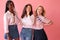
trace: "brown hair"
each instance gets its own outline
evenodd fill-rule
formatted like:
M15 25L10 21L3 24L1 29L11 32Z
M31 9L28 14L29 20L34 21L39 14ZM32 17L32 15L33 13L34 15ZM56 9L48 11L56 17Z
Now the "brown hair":
M5 13L10 9L8 7L11 2L14 8L15 8L14 2L10 0L8 0L6 3ZM15 16L15 13L12 14Z
M40 5L41 6L37 6L42 8L42 12L41 15L44 16L45 16L45 12L44 7ZM37 14L38 16L37 11L38 7L35 12L37 17Z
M29 15L31 16L33 13L32 9L32 5L31 4L27 4L27 6L26 4L23 10L23 12L21 18L25 18L23 17L27 15L26 9L29 5L31 7L31 11Z

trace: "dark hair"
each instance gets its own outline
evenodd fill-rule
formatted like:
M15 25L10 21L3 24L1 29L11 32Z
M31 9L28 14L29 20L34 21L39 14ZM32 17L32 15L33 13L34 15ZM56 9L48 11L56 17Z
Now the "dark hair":
M37 6L42 8L42 12L41 15L44 16L45 16L45 12L44 7L40 5L41 6ZM36 10L36 15L37 13L37 11L38 7Z
M10 9L8 7L11 2L15 8L13 1L9 0L6 2L6 6L5 13Z
M29 5L31 8L31 12L29 13L30 17L33 13L32 9L32 5L31 4L27 4L27 6L26 4L23 10L23 12L21 18L24 18L25 15L27 15L26 9Z

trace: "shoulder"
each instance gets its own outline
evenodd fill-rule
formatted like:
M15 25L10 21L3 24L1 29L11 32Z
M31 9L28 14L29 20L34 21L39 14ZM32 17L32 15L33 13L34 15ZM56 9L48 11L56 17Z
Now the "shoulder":
M8 15L9 11L8 11L3 15Z
M9 16L9 12L8 10L5 14L4 12L4 17L8 17Z
M5 13L4 16L5 18L7 15L7 13Z
M31 15L31 18L34 18L34 15Z
M47 18L44 16L39 16L39 18L43 19Z

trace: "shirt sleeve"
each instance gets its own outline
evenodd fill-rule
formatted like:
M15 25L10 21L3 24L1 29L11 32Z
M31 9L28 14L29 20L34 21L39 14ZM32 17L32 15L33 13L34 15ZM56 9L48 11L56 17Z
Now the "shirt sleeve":
M4 32L6 33L10 32L8 30L8 21L7 16L8 15L4 14Z
M44 23L48 24L50 21L50 20L45 17L43 17L41 18Z

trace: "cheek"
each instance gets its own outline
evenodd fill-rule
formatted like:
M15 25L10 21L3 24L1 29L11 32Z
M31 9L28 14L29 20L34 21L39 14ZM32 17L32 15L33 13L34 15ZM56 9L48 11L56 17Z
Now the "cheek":
M39 11L37 11L38 16L39 15Z
M26 9L26 13L28 11L27 7Z
M39 9L38 11L37 9L37 13L40 13Z
M8 5L9 10L10 9L10 5Z
M37 10L37 14L40 15L42 12L43 11Z
M31 11L31 9L28 10Z
M39 12L42 13L42 10Z
M25 10L29 12L32 10L28 8Z
M9 6L10 9L14 9L14 7L13 6Z
M9 9L12 9L11 5L10 7L9 5Z
M38 13L42 13L42 10L38 10Z

